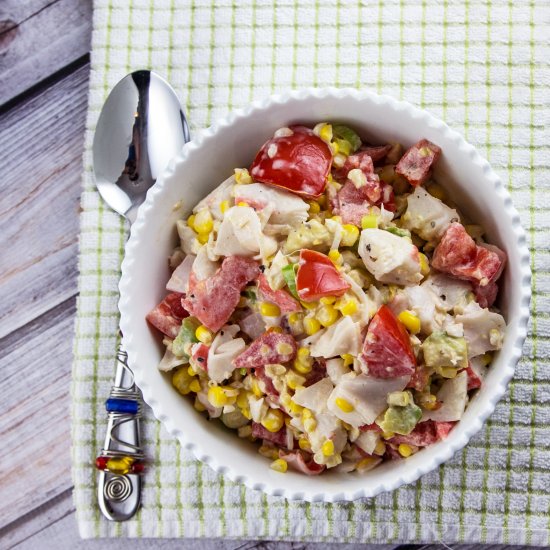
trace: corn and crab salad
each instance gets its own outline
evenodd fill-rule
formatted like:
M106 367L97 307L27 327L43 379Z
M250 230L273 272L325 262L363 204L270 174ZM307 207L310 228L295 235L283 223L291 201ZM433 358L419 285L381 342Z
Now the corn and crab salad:
M483 228L468 221L449 197L443 181L436 183L432 173L443 151L425 138L406 150L398 143L375 145L364 143L354 130L346 126L321 122L312 128L299 125L281 128L261 147L249 168L239 168L196 206L189 216L176 222L180 243L169 259L172 270L165 299L146 316L149 323L162 333L166 352L158 368L170 374L174 389L191 400L196 410L222 422L239 436L257 443L259 452L269 460L273 470L283 473L290 469L313 476L335 467L347 472L371 470L385 460L404 459L447 436L461 418L473 391L481 386L494 352L502 347L507 324L494 305L507 255L483 239Z

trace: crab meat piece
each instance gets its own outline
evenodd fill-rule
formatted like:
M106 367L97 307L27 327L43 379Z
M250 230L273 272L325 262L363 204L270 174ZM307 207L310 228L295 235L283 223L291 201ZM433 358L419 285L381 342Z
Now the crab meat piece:
M456 316L456 322L463 324L464 336L468 344L468 354L469 358L475 357L483 354L488 351L497 350L502 347L506 326L505 320L500 314L481 308L477 302L473 301L464 309L462 314Z
M438 242L451 223L459 221L459 216L456 210L451 208L437 198L429 194L425 189L418 187L414 192L407 197L408 209L402 217L403 227L415 232L423 239L430 242Z
M387 394L396 391L402 391L408 384L411 376L404 376L393 378L376 378L352 372L342 376L329 397L327 405L329 411L343 421L355 427L372 424L375 420L387 407ZM353 411L345 412L338 404L338 399L343 399L353 406Z
M438 401L442 403L441 407L436 410L430 411L424 411L421 421L432 420L439 422L449 422L461 420L468 398L468 375L464 369L454 378L446 380L441 387L436 396Z
M386 231L379 229L364 229L361 234L358 251L367 269L380 282L405 286L417 285L422 278L418 249L405 239Z
M209 349L207 362L209 378L215 382L220 383L231 376L232 371L234 370L233 361L246 347L245 341L241 338L234 338L241 328L237 325L225 325L218 333L214 339Z
M260 211L264 209L268 209L267 223L279 226L283 234L287 234L291 227L298 225L307 220L309 205L297 195L260 183L251 184L238 186L235 191L235 203L244 202Z

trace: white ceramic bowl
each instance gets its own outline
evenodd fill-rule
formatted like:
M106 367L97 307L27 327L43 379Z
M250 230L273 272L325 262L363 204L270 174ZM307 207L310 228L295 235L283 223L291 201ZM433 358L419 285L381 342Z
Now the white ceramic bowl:
M458 134L441 121L409 104L367 92L343 89L308 89L271 97L230 114L187 144L149 193L132 228L122 268L120 309L122 330L129 361L145 400L168 431L199 459L230 478L270 494L311 501L335 501L369 497L414 481L448 459L478 431L504 393L522 351L529 316L530 282L529 255L519 217L505 188L486 160ZM163 352L160 336L145 323L145 316L164 296L169 273L166 260L176 242L175 221L188 214L197 202L231 174L234 167L248 167L257 151L278 127L298 122L312 124L326 120L347 123L357 129L363 138L374 143L397 141L407 146L425 137L440 146L443 152L436 169L436 177L446 188L462 210L485 228L488 240L507 251L508 262L500 284L500 306L508 324L504 346L493 362L484 385L471 401L462 419L446 440L433 445L406 460L390 461L365 474L328 472L314 478L288 471L284 476L269 469L269 461L258 454L255 446L222 427L221 423L208 421L172 388L170 378L156 369Z

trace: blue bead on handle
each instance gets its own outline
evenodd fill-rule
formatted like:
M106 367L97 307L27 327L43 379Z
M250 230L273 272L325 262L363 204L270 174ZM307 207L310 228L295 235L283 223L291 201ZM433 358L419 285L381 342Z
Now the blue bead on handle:
M106 400L105 404L107 412L115 412L129 414L137 414L139 406L138 402L131 400L114 398L110 398Z

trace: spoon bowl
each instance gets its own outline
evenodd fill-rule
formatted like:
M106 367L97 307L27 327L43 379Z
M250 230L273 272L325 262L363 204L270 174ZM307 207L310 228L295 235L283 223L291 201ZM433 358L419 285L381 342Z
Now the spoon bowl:
M96 185L102 197L111 208L131 222L135 220L139 206L144 202L147 192L168 164L169 160L177 155L189 138L189 129L179 101L174 91L166 81L152 71L140 70L129 74L116 84L107 98L98 120L93 143L93 162Z

